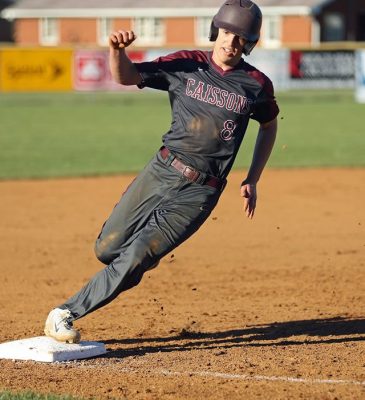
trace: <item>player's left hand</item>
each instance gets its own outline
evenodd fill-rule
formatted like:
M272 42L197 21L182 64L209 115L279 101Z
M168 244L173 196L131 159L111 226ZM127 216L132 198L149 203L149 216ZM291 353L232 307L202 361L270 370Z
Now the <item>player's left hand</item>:
M256 206L257 197L256 184L244 183L243 183L240 190L241 194L241 195L244 199L244 210L246 214L247 217L251 219L253 218Z

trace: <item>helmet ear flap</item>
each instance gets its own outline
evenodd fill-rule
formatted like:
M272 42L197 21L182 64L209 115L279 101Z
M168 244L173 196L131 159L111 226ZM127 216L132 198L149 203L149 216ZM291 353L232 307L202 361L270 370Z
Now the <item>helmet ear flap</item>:
M243 53L247 56L249 55L257 43L258 42L249 42L247 41L244 46L243 49Z
M214 24L212 20L209 35L209 41L216 41L218 35L219 30Z

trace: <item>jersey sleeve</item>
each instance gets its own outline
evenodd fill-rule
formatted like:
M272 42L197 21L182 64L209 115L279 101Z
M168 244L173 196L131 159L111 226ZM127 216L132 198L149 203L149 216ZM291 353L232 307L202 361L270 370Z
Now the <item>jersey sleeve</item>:
M140 88L148 87L160 90L168 91L171 84L174 80L178 79L179 73L179 65L180 63L179 52L173 53L166 56L162 56L152 61L139 63L134 64L142 78L142 82L137 86Z
M275 99L273 85L271 81L268 77L264 76L263 85L262 90L261 90L255 103L253 111L250 117L260 123L265 123L271 121L276 118L279 113L279 108Z
M141 88L148 87L165 91L170 90L171 86L178 85L181 81L184 72L194 71L198 65L205 65L207 62L207 57L205 52L199 51L181 50L158 58L153 61L148 62L136 63L134 64L141 76L142 80L141 84L137 86Z

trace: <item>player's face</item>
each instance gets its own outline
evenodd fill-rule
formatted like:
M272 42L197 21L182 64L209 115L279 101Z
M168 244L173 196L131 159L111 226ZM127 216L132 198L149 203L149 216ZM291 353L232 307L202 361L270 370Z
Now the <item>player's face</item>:
M238 63L241 58L244 46L246 42L245 39L238 36L233 33L226 30L220 28L217 38L214 45L213 56L214 61L223 69L229 69L233 67Z

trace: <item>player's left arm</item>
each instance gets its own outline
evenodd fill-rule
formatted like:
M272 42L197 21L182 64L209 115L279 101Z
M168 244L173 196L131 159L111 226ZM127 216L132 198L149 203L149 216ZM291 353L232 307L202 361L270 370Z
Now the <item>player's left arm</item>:
M253 218L255 211L257 199L257 193L256 186L268 160L275 142L277 130L277 117L271 121L260 124L255 146L251 165L248 172L247 178L241 183L241 195L244 199L244 210L248 218Z

